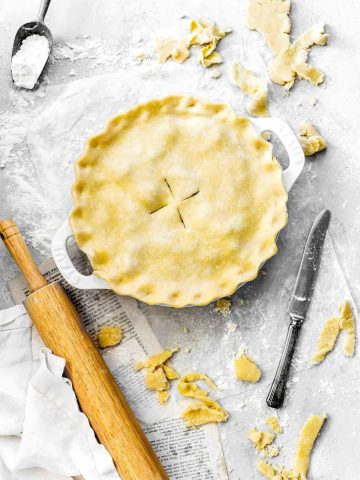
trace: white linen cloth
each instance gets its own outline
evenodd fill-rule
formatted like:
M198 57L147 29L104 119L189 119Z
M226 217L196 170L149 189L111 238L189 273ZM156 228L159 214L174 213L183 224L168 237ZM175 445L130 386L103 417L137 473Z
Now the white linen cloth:
M105 448L97 442L93 431L85 415L80 412L75 395L69 380L63 377L65 363L64 359L53 355L49 349L45 348L22 304L0 311L0 480L69 480L71 476L81 475L87 480L120 480L111 458Z

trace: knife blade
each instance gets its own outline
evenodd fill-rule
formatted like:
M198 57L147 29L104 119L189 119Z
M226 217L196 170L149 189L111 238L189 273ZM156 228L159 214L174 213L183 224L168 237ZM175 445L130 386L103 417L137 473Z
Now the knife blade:
M284 347L275 375L266 400L268 406L274 408L280 408L283 404L285 396L285 389L292 359L299 334L302 324L306 317L319 269L324 242L330 219L330 210L323 210L316 218L310 230L303 254L289 307L290 322Z

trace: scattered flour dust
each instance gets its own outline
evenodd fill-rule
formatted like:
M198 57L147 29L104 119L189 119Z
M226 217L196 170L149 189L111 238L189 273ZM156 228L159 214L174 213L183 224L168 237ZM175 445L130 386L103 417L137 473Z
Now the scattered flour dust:
M12 59L11 68L14 84L18 87L29 89L33 89L45 65L49 55L50 47L47 38L41 35L31 35L24 39L19 50Z

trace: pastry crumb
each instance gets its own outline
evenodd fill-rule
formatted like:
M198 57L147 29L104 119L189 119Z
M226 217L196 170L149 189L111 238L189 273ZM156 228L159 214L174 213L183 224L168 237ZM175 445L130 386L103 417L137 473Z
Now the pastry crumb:
M240 380L254 383L258 382L261 376L261 372L257 365L255 361L244 353L241 353L234 361L235 374L237 379Z
M111 347L118 345L122 340L123 336L123 332L120 326L109 326L103 325L105 326L100 327L97 338L98 344L100 348L104 348Z
M212 389L216 389L217 387L208 376L199 372L191 372L180 378L178 385L178 390L181 395L194 399L196 401L184 410L180 416L185 420L187 426L198 426L210 423L218 423L226 421L229 417L228 413L224 410L218 402L211 398L207 392L196 385L196 381L203 381Z
M158 401L162 404L166 403L169 398L170 381L180 378L178 374L174 368L167 364L167 362L178 349L173 349L161 352L150 357L144 362L137 362L135 365L135 370L137 371L145 369L145 384L148 390L155 391Z
M226 316L231 313L231 302L230 300L226 298L223 298L216 301L215 311L219 313L224 316Z
M242 67L239 63L235 63L230 66L229 74L232 84L240 88L250 99L246 107L249 113L255 116L260 117L268 116L267 101L267 85L266 80L258 77L251 71Z
M340 332L342 329L346 333L343 349L345 356L351 357L354 355L356 339L356 333L355 320L349 302L345 301L339 308L340 316L331 317L327 319L320 333L316 351L312 356L310 361L314 364L321 363L329 352L333 350L336 344Z
M248 432L248 436L249 440L253 443L253 445L258 451L262 451L266 447L272 443L276 437L277 436L273 433L268 432L264 431L260 431L255 428L251 428Z
M228 332L233 333L237 330L238 327L236 323L232 322L228 322L226 326L227 326L227 328Z
M271 428L274 433L278 434L282 433L282 428L278 417L276 416L271 416L266 419L266 422L270 428Z
M327 146L325 139L322 137L312 124L308 123L303 123L300 127L300 142L302 147L304 151L305 156L310 156L315 154L325 149Z
M210 77L214 79L218 79L221 75L221 71L219 69L215 69L211 71L210 76Z

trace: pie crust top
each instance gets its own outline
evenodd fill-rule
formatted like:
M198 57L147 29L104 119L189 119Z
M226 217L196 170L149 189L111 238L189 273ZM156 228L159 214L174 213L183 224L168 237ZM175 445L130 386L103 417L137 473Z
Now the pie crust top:
M190 305L205 305L218 298L232 294L240 284L256 278L260 266L277 252L276 241L277 234L287 223L286 201L287 195L282 182L282 169L272 154L272 146L257 134L248 119L237 117L229 105L210 103L186 96L172 96L142 104L112 119L103 133L89 139L84 155L76 162L76 179L73 189L74 208L69 218L78 245L88 256L96 275L106 280L114 291L122 295L130 295L149 304L163 304L175 307Z

